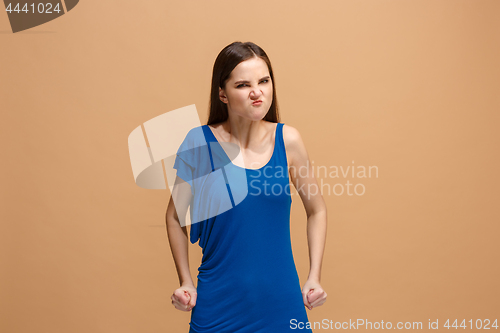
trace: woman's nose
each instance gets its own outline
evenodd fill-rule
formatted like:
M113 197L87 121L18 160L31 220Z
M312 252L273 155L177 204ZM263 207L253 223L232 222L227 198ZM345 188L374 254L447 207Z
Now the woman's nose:
M262 90L261 92L260 88L256 87L251 90L250 95L251 97L256 98L262 95Z

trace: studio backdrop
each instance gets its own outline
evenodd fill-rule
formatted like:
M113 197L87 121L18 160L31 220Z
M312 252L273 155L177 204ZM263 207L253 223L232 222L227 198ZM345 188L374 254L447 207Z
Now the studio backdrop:
M495 0L265 1L68 1L23 2L4 1L5 10L0 13L0 90L2 173L0 224L0 331L9 333L54 332L89 333L188 332L190 313L174 309L169 298L179 283L166 233L165 214L172 184L166 171L169 149L147 138L154 120L185 107L195 106L185 126L207 123L212 68L218 52L233 41L254 42L265 50L273 65L280 121L300 131L328 210L327 238L320 283L328 295L326 304L307 312L315 332L344 329L372 330L385 328L430 331L430 326L445 332L447 323L467 332L493 328L500 314L499 227L500 66L500 2ZM296 189L292 188L291 234L294 257L301 284L305 283L309 269L306 213ZM194 282L201 257L199 244L189 244L190 268ZM155 187L137 175L145 170L153 175ZM131 156L131 134L138 150ZM165 145L181 144L166 140ZM158 147L166 149L160 157Z

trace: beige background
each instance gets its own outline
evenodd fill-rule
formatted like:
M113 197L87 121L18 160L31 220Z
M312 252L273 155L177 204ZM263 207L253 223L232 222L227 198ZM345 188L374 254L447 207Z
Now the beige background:
M345 177L323 179L328 184L363 183L367 192L361 196L326 194L329 222L321 285L328 292L328 302L308 313L310 321L362 319L397 322L438 320L442 332L445 319L494 319L500 317L499 258L499 114L500 2L493 0L469 1L388 1L150 1L82 0L69 14L32 29L12 35L6 13L0 14L0 87L2 174L0 241L0 332L188 332L190 313L174 310L169 295L179 286L165 228L164 217L169 190L145 190L134 184L126 139L134 128L157 115L195 103L202 123L206 123L212 65L219 51L234 40L255 42L266 50L274 67L282 121L300 130L314 165L339 166L378 166L379 175L370 179ZM292 205L292 239L296 265L303 285L308 273L305 211L297 195ZM197 244L190 246L192 275L195 280L202 252Z

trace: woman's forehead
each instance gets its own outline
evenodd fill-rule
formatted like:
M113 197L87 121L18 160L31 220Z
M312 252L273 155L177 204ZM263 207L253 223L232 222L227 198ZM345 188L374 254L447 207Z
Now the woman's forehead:
M266 63L262 59L258 58L251 58L253 59L246 60L238 64L233 70L230 75L230 79L237 81L241 80L258 79L269 75L269 71Z

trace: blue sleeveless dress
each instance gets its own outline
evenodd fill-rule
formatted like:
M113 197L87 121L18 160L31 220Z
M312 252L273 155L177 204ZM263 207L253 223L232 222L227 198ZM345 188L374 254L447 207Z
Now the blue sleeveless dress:
M190 183L193 197L190 207L191 220L190 239L191 243L199 242L203 255L197 278L197 301L191 312L190 333L208 332L213 333L246 333L267 332L271 333L292 332L313 332L309 329L298 329L296 324L309 322L302 297L301 288L292 252L290 233L290 219L291 197L286 154L282 131L284 123L276 123L274 151L271 158L266 165L258 169L247 169L233 164L208 126L202 125L190 131L179 149L174 165L179 177Z

